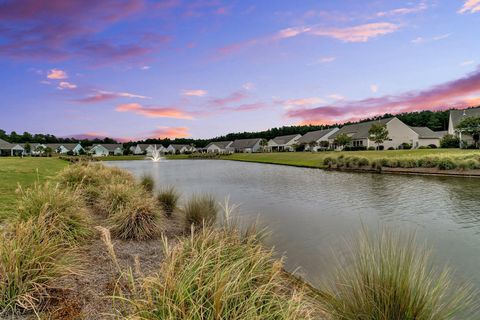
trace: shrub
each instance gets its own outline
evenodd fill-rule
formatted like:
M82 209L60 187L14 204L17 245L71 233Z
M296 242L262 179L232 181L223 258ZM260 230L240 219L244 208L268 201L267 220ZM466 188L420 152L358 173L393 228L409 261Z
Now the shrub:
M336 159L332 157L325 157L323 161L323 165L329 166L327 167L330 168L337 163Z
M217 203L215 199L210 195L207 194L203 195L193 195L190 200L186 204L184 209L186 221L189 228L192 224L198 226L204 224L209 225L214 223L216 219L219 208Z
M283 272L281 260L275 260L272 251L264 249L255 235L243 234L236 229L228 228L218 231L211 228L203 228L190 237L186 237L173 247L165 245L166 259L161 263L159 275L143 279L137 297L129 300L133 310L131 318L173 320L208 319L293 319L309 319L311 304L302 298L302 293L292 289Z
M452 159L448 158L442 158L438 163L438 168L441 170L451 170L456 168L456 164Z
M399 161L395 159L388 159L385 164L384 166L386 167L395 168L399 166Z
M335 282L326 287L320 299L326 311L335 319L371 319L386 320L395 319L437 320L454 319L462 308L466 308L474 300L470 289L464 286L454 289L447 269L439 272L429 260L429 251L417 245L414 236L404 237L389 230L385 230L377 237L370 237L364 233L360 240L351 246L352 262L349 267L339 266L336 273Z
M118 211L109 217L110 230L113 236L122 239L145 240L152 239L159 235L160 229L159 213L154 200L146 191L143 190L129 197L128 203L118 208Z
M157 199L166 215L171 216L175 209L176 209L178 200L179 200L180 196L176 190L175 187L174 188L173 186L162 189L157 196Z
M18 221L8 227L0 242L0 318L9 314L13 314L31 310L36 310L48 295L47 290L52 280L59 278L71 272L71 267L75 262L71 253L62 242L60 238L52 237L52 233L48 224L38 222L31 219L26 221Z
M97 200L95 204L95 209L99 212L104 214L110 216L115 214L125 207L129 205L132 197L141 197L146 194L136 185L113 183L108 185L103 188L98 196Z
M413 159L399 159L398 162L398 166L402 168L414 168L418 167L417 161Z
M430 144L427 146L433 149L437 148L437 145L433 144Z
M32 220L44 222L57 235L70 243L74 243L86 238L91 234L88 225L87 211L82 197L78 191L72 191L69 189L61 188L58 184L54 185L46 183L42 185L36 184L33 188L24 190L20 188L21 196L18 203L18 218L23 221Z
M358 166L360 167L367 166L369 165L369 161L368 159L364 157L360 157L358 160Z
M418 160L418 165L419 167L428 168L432 168L437 167L440 160L438 157L423 157Z
M389 147L388 150L395 150L395 148L393 147ZM381 150L383 150L382 148Z
M412 144L404 142L405 143L402 143L399 147L399 149L410 149L412 148Z
M459 148L460 142L459 138L453 135L449 134L447 134L440 140L440 144L441 148Z
M469 160L464 160L458 161L457 165L460 170L470 170L477 169L479 166L478 162L472 159L467 159Z
M370 147L369 146L367 150L369 151L373 151L377 149L376 148L372 146L371 146Z
M140 180L140 185L147 191L151 193L152 193L155 187L155 183L153 177L149 175L143 175Z

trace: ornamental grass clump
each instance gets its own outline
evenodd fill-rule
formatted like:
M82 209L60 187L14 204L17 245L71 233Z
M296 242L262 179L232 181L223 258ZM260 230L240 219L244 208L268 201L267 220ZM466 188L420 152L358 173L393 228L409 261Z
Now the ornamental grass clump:
M26 221L30 219L49 226L50 230L63 239L71 244L76 243L86 238L91 234L87 210L81 194L76 190L72 190L67 188L63 188L58 184L47 183L43 184L37 184L32 188L24 190L20 188L20 197L17 208L18 218L22 221Z
M426 168L433 168L437 167L440 159L437 157L423 157L418 160L418 163L419 167Z
M153 177L149 175L143 175L140 180L140 185L147 191L151 193L153 193L153 191L155 187L155 183Z
M398 160L398 167L403 168L414 168L418 167L418 164L416 160L414 159L404 158L402 158Z
M155 201L150 194L141 189L130 196L127 203L118 207L116 212L109 217L109 222L110 230L113 236L120 239L145 240L152 239L158 236L160 232L160 216Z
M457 163L457 165L458 169L463 170L469 170L478 169L480 166L478 162L472 159L467 159L469 160L459 160Z
M129 205L132 197L141 197L146 193L137 185L118 183L113 183L106 186L101 190L95 203L95 207L96 211L105 215L106 216L110 216L115 214L125 207L125 206Z
M369 165L369 160L367 158L363 157L359 157L357 165L359 166L357 167L364 167Z
M441 158L438 163L438 169L443 170L452 170L456 168L457 166L457 164L450 158Z
M337 164L337 162L336 158L327 156L328 157L325 157L323 161L323 165L325 165L329 168L333 167L332 166Z
M425 320L445 320L456 319L460 312L465 312L474 300L471 290L465 286L453 286L448 269L437 270L430 260L430 252L423 246L418 246L414 235L403 236L390 230L384 230L376 237L371 237L365 231L359 240L351 246L352 263L347 266L339 265L334 280L324 289L319 297L323 307L332 319L353 320L373 319L380 320L402 320L406 319Z
M157 199L159 203L165 214L169 217L171 216L177 207L177 204L180 197L180 195L175 188L176 187L171 186L169 187L164 188L157 194Z
M72 252L60 237L52 236L50 225L44 222L39 222L33 219L25 221L17 221L6 227L0 243L0 318L14 318L13 315L29 311L36 311L48 296L48 289L52 281L73 272L72 266L77 263Z
M270 319L281 320L310 319L311 306L303 296L302 289L293 289L283 272L283 262L274 258L272 250L267 250L258 242L258 238L254 235L243 233L235 228L229 227L218 230L204 226L172 247L164 241L166 256L157 275L145 278L136 288L137 295L128 300L131 307L130 318L140 319L185 320L220 319Z
M188 230L192 224L198 227L204 224L207 225L212 225L216 220L219 209L219 207L216 201L213 196L208 194L202 195L193 195L185 205L184 208L185 217L187 224Z

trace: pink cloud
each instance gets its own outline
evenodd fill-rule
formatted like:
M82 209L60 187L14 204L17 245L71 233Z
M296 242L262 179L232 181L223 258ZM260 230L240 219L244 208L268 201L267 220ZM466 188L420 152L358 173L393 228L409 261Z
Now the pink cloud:
M183 90L182 94L185 96L193 96L200 97L205 96L208 92L206 90L198 89L192 89L188 90Z
M421 2L415 6L398 8L392 10L380 12L377 13L377 16L381 17L388 16L406 15L407 14L417 13L425 10L428 9L428 5L424 2Z
M392 95L355 101L344 101L329 105L325 105L313 108L307 108L295 109L287 111L286 116L290 118L296 118L300 119L302 123L336 123L349 120L356 120L386 113L397 113L422 110L426 109L435 110L459 107L471 106L477 104L480 100L480 68L473 72L462 78L441 84L422 91L411 91L396 95Z
M211 107L220 108L232 103L236 103L241 101L247 98L249 96L243 91L235 91L226 97L222 98L211 99L209 102L209 106Z
M471 13L480 12L480 0L466 0L463 5L461 9L457 12L460 13Z
M150 138L171 138L169 139L176 138L186 138L192 136L189 132L189 128L187 127L159 127L155 130L154 130L150 136Z
M124 92L114 92L98 90L95 90L94 94L92 94L84 98L74 100L75 102L86 103L95 103L107 101L119 98L132 98L145 99L149 99L151 98L146 96Z
M65 89L71 89L69 90L77 88L77 85L74 84L66 81L61 81L58 86L58 89L62 90Z
M188 113L177 107L168 107L148 106L144 106L138 103L127 103L118 105L115 110L118 112L132 112L138 115L150 118L165 118L188 119L193 119L193 115Z
M48 74L46 78L58 80L63 79L67 79L68 77L67 73L65 71L58 69L51 69Z

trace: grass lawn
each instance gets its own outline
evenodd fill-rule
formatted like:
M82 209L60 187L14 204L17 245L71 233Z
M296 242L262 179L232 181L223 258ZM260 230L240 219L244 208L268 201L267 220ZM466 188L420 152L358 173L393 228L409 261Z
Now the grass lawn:
M396 150L374 151L358 151L338 152L334 151L322 152L292 152L270 153L237 153L223 157L227 160L232 160L278 164L306 167L324 168L323 161L326 156L337 157L341 155L365 157L371 160L383 158L419 158L427 156L450 157L461 157L472 154L480 154L480 150L445 149L417 149L413 150Z
M42 181L54 175L63 168L68 165L68 162L55 158L30 158L8 157L0 157L0 222L10 214L10 210L14 208L16 200L15 190L16 190L19 183L23 187L31 186L37 181Z

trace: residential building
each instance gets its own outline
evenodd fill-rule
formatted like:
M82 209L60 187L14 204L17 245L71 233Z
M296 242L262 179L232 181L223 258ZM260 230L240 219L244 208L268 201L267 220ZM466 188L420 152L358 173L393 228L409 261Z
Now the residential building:
M430 129L427 127L409 127L418 134L417 139L414 139L412 146L412 148L416 148L424 146L429 146L433 145L437 147L440 147L440 140L443 135L443 132L435 132Z
M254 138L250 139L238 139L233 142L229 147L229 151L230 150L234 152L247 153L257 152L260 151L262 147L261 144L262 139L258 138Z
M166 149L166 153L177 154L190 153L195 152L196 149L193 147L189 145L185 144L170 144Z
M339 129L340 128L336 127L334 128L326 129L322 130L318 130L309 132L302 136L297 142L299 144L305 144L305 151L317 151L321 149L320 145L323 140L327 143L330 136L339 130Z
M12 151L13 146L12 144L2 139L0 139L0 155L3 156L13 156L13 149Z
M164 146L160 144L156 145L152 144L138 144L134 147L131 147L131 149L133 153L138 155L141 154L146 154L147 156L151 156L156 147L161 153L166 153L167 151L165 150L167 150Z
M60 154L66 154L71 151L73 154L77 155L85 151L82 146L78 143L48 143L50 144L45 144L45 146L51 148L53 152Z
M123 155L123 148L122 144L99 144L95 145L90 149L88 153L96 157L100 156L117 155Z
M233 142L234 141L217 141L213 142L210 142L205 148L206 152L209 153L229 153L230 151L230 147Z
M299 134L293 134L291 135L278 136L268 141L267 148L270 151L295 151L295 147L294 147L302 136Z
M450 110L449 119L448 134L454 135L458 136L460 140L468 145L475 143L473 137L456 129L456 128L463 119L470 117L480 117L480 107L476 108L472 108L460 110Z

